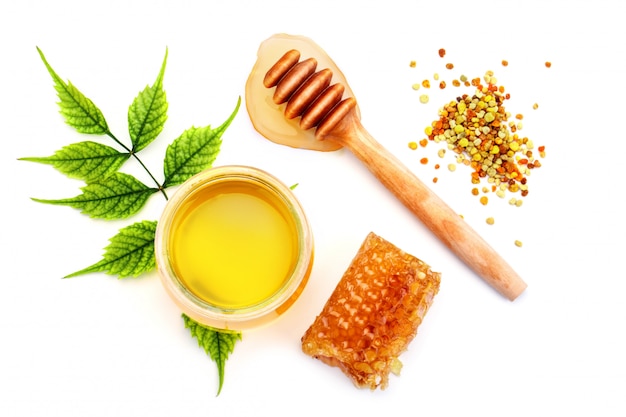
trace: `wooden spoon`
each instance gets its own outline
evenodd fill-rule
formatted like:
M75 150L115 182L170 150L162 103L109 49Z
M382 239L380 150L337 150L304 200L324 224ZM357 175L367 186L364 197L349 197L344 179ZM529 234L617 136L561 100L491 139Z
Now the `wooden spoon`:
M274 99L275 104L287 103L285 117L292 118L300 117L300 125L303 130L316 127L315 136L318 141L331 141L350 150L379 180L388 189L426 225L452 252L502 295L513 302L528 286L508 263L457 214L394 156L375 140L365 129L361 123L355 97L342 98L343 89L340 84L328 85L328 74L318 75L329 70L315 72L317 64L314 58L298 61L300 55L298 51L289 50L267 72L263 82L266 88L275 88Z

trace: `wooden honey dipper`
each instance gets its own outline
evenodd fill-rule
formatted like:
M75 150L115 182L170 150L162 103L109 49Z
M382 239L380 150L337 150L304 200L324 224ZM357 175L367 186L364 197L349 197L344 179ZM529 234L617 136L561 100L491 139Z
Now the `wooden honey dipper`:
M502 295L513 302L528 286L508 263L457 214L394 156L374 139L363 127L356 109L356 98L350 97L342 100L344 85L337 83L330 85L333 73L330 69L317 70L317 61L312 57L300 62L300 51L293 49L285 53L266 73L262 83L267 88L275 88L273 99L276 104L286 103L285 116L289 119L300 117L300 127L304 130L316 127L315 138L321 141L333 141L347 148L408 208L460 259Z

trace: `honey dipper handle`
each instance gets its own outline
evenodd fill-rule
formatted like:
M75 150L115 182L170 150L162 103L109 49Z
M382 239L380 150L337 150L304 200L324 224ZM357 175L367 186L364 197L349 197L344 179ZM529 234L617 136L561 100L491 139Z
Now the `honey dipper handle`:
M527 285L508 263L455 212L420 180L401 162L380 144L364 129L354 112L345 116L341 123L324 138L336 141L352 151L380 181L388 189L407 207L455 254L502 295L513 301L524 291Z

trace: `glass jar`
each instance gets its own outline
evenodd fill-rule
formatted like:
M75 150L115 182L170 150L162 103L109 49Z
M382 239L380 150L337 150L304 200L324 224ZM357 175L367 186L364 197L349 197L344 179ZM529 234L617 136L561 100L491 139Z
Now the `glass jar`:
M225 166L208 169L194 176L182 184L170 198L157 225L155 245L155 255L160 278L167 292L184 314L198 322L218 329L245 330L267 323L284 313L297 299L306 285L312 268L314 249L313 236L303 209L291 189L269 173L249 166Z

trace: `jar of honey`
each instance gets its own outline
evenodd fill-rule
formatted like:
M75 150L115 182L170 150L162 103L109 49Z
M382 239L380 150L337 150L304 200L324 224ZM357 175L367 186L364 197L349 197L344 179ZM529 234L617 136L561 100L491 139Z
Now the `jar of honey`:
M200 323L220 329L243 330L265 324L285 312L297 299L307 283L313 263L314 246L312 232L302 207L290 188L266 171L246 166L224 166L209 169L192 177L180 186L169 200L157 225L155 248L158 271L165 289L185 314Z

